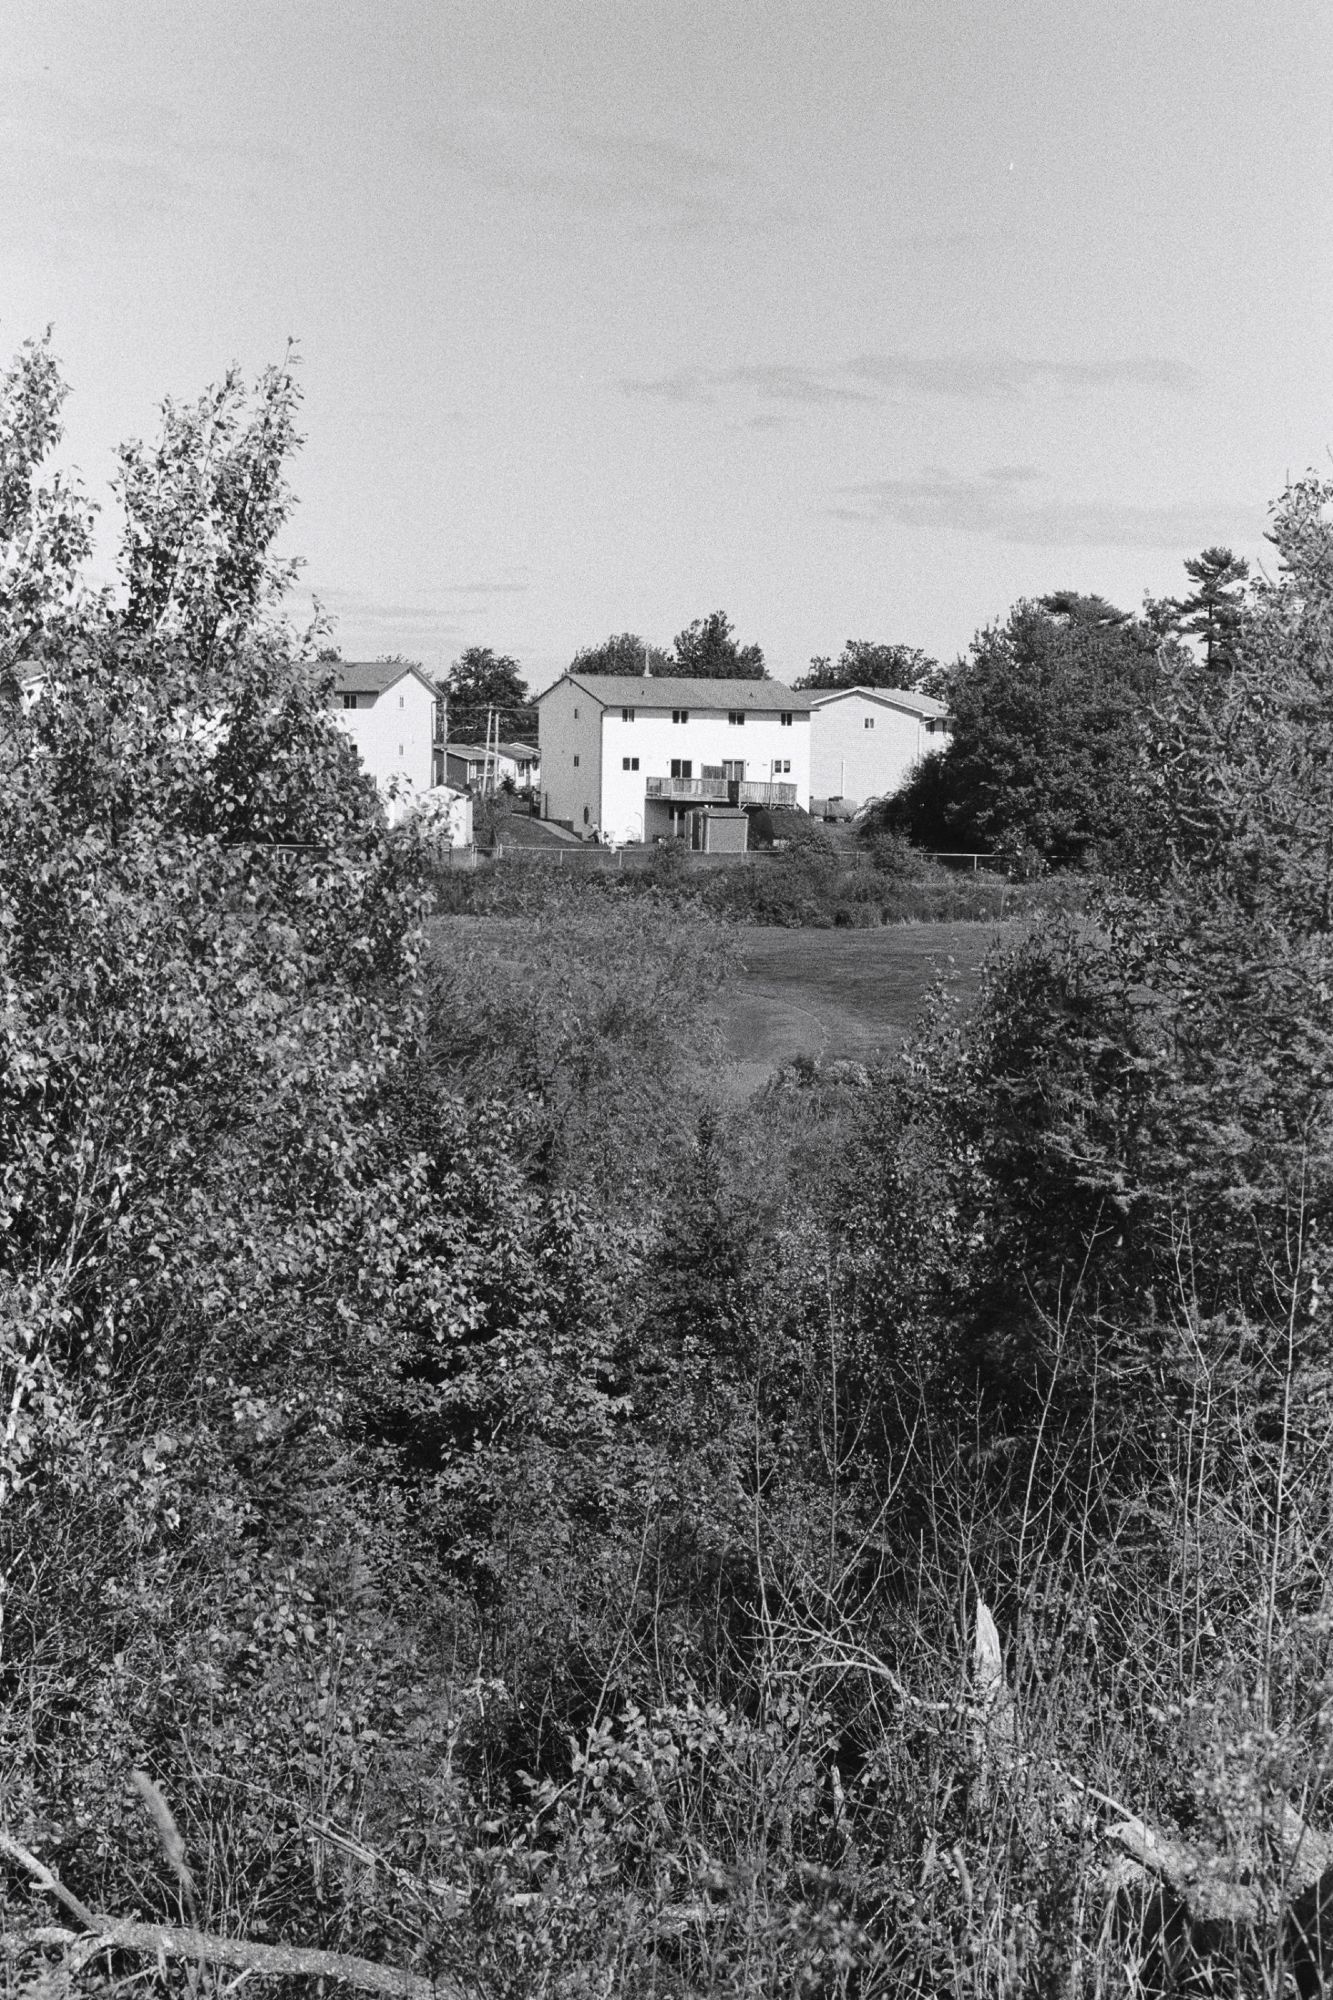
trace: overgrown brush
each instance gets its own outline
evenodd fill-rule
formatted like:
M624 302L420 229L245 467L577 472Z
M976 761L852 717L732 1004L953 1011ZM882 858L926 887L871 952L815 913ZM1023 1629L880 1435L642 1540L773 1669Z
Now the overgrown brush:
M708 919L791 928L870 928L905 922L990 922L1028 917L1040 911L1082 910L1095 889L1093 878L1079 873L1013 881L1001 873L955 869L917 855L905 866L897 845L881 841L879 857L803 848L781 855L760 854L732 865L696 867L678 849L663 848L647 869L595 869L582 876L552 864L495 862L467 870L440 869L432 876L432 894L438 914L535 920L561 910L646 900L690 923Z
M270 378L250 416L234 379L194 411L169 410L157 458L128 457L127 599L81 598L39 534L69 503L34 486L59 387L39 352L4 385L3 645L45 663L41 697L13 713L0 788L0 1320L3 1625L0 1773L12 1988L164 1986L185 1918L200 1963L274 1944L339 1954L320 1976L496 1995L1089 1995L1316 1990L1333 1830L1329 1753L1333 1457L1328 1368L1329 1036L1327 495L1301 490L1277 523L1288 579L1258 611L1228 689L1181 687L1150 806L1162 831L1109 901L1026 933L965 1021L947 1008L896 1065L718 1109L688 1023L717 974L723 929L662 870L645 889L492 873L493 922L454 923L433 985L420 950L421 859L347 767L308 648L274 621L292 381ZM829 856L707 880L779 884L795 908L848 894ZM848 910L921 889L900 849L886 847ZM84 1938L39 1936L57 1875Z

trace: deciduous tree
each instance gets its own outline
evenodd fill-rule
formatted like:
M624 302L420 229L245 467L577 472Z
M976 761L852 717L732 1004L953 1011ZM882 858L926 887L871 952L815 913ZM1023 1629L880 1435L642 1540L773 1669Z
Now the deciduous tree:
M901 644L863 640L848 640L836 662L826 656L812 656L809 672L795 684L804 689L832 689L862 685L912 690L943 700L947 676L940 663L920 649Z
M720 610L695 621L675 637L673 651L674 665L672 671L682 677L762 679L767 672L762 651L757 642L741 646L735 642L731 620Z
M445 675L450 735L459 741L484 740L488 714L498 710L501 735L520 736L534 727L531 697L518 661L482 645L466 648Z
M1066 592L1015 607L1004 625L983 630L949 678L953 731L948 746L885 808L892 822L937 844L944 833L950 846L1032 854L1055 866L1080 862L1096 844L1126 838L1141 809L1136 783L1150 716L1161 682L1159 643L1151 631L1100 599Z
M671 655L634 633L627 632L612 635L599 645L581 649L570 663L570 672L587 675L670 675L673 670Z

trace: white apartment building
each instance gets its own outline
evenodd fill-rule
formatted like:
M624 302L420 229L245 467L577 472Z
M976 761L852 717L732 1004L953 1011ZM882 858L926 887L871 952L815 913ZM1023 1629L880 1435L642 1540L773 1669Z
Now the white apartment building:
M816 800L837 799L854 806L891 794L903 784L917 761L947 744L950 722L945 705L930 697L903 690L862 686L814 692L811 697L811 791Z
M797 805L808 810L810 794L811 697L771 680L723 680L567 674L538 698L542 817L567 824L581 837L633 843L684 833L687 812L702 805Z
M357 745L363 765L383 792L393 779L406 780L421 793L444 780L444 699L441 692L420 668L400 662L336 662L331 700L335 719Z

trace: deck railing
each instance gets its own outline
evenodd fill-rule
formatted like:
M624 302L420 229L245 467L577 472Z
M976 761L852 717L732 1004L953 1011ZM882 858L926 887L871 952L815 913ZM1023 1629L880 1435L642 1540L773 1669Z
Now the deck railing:
M690 778L648 776L645 782L646 798L681 801L710 801L725 803L730 795L727 779L710 777Z
M729 779L723 776L706 775L701 777L647 777L645 781L646 798L672 801L795 806L797 802L797 788L794 783Z
M739 781L733 788L737 795L733 802L739 804L757 804L769 806L794 806L797 802L797 786L791 782Z

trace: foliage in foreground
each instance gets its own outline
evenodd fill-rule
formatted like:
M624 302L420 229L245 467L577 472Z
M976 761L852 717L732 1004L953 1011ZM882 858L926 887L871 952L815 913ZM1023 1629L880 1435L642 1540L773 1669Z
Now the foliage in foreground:
M489 927L422 961L418 857L385 823L327 715L318 666L275 613L296 391L289 369L166 412L161 445L125 461L131 528L119 593L83 594L78 497L35 474L57 426L59 379L39 348L9 378L1 428L7 662L44 689L9 715L0 796L0 1153L5 1620L0 1747L5 1824L94 1907L177 1917L186 1894L125 1779L148 1769L174 1808L201 1923L451 1972L483 1994L1115 1994L1152 1980L1150 1911L1109 1897L1098 1836L1117 1799L1239 1865L1281 1907L1274 1828L1286 1803L1333 1825L1326 1740L1333 1470L1327 1375L1330 538L1322 488L1297 488L1277 516L1284 573L1255 616L1225 705L1178 692L1121 889L1092 915L1044 922L993 974L975 1021L944 1022L901 1068L778 1090L724 1116L677 1028L718 973L718 939L654 890ZM1205 1939L1213 1991L1280 1992L1273 1941ZM978 1591L995 1607L1006 1646L1002 1723L988 1724L967 1659Z

